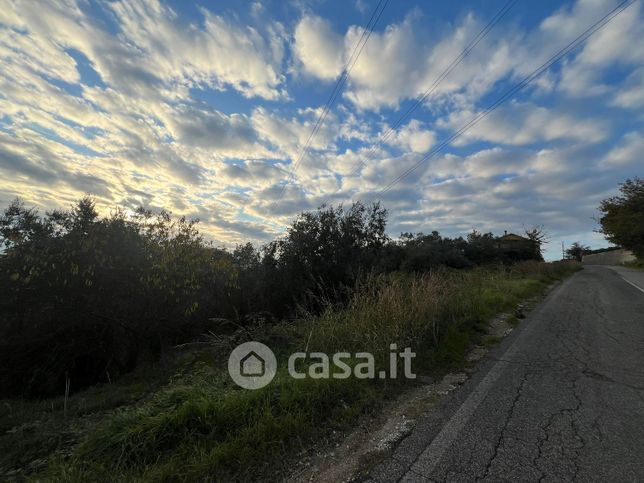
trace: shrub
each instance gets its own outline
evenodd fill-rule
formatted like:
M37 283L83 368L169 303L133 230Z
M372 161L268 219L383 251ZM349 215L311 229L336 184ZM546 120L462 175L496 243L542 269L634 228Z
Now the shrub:
M229 305L228 292L235 284L236 272L230 255L205 244L192 222L182 219L175 221L165 212L155 217L142 211L132 218L117 210L109 218L99 219L91 199L83 199L72 211L48 213L44 218L15 202L0 220L0 232L5 249L0 258L0 287L4 295L0 323L0 386L5 394L47 395L62 392L69 378L74 389L115 377L132 369L143 356L158 357L164 346L194 336L197 328L195 322L213 315L232 316L235 310Z

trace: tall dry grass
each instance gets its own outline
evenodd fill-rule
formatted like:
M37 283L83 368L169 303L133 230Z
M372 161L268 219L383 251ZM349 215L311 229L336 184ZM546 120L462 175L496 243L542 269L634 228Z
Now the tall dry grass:
M304 347L309 351L336 352L372 352L379 361L389 353L390 344L395 343L399 347L411 347L421 354L436 349L450 330L467 332L496 313L510 309L523 299L539 293L550 283L578 269L580 265L574 262L558 263L522 262L509 268L481 269L466 271L454 271L442 270L421 274L391 274L369 277L356 287L355 293L348 307L341 310L331 307L318 317L310 317L306 322L309 326Z
M431 273L418 276L398 274L387 276L372 276L359 285L348 307L342 310L327 309L321 316L310 319L311 329L308 349L328 352L337 351L369 351L377 353L389 350L390 343L397 343L403 346L419 340L429 338L437 340L439 322L444 315L448 300L453 300L456 289L454 280L439 273Z

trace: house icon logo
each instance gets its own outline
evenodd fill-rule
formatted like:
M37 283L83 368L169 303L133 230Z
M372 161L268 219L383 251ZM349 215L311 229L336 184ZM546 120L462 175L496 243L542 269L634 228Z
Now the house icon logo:
M240 360L240 374L245 377L262 377L265 373L265 362L255 351L251 351L245 356Z
M244 343L238 346L231 352L228 362L228 369L231 377L235 383L244 388L249 389L258 389L263 387L270 383L276 374L277 364L274 353L266 345L253 341Z

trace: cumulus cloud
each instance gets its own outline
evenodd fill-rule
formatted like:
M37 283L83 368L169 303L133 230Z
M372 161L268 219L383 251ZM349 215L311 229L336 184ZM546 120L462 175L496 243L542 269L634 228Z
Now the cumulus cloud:
M343 65L343 55L344 49L342 36L334 32L329 22L319 16L307 15L300 20L295 29L294 38L295 42L293 48L297 58L306 73L310 74L322 79L333 79L341 73Z
M419 43L426 44L426 34L418 30L415 15L406 18L402 23L390 25L381 33L376 32L372 34L351 74L351 83L346 97L361 108L377 108L384 105L396 106L400 100L409 97L414 97L420 93L426 78L423 62L418 60ZM350 46L356 43L362 34L362 28L354 26L347 31L345 45Z
M315 136L310 136L323 111L323 107L312 108L300 109L294 116L286 117L277 112L270 112L263 108L258 108L253 111L251 118L253 126L260 138L274 148L274 155L288 159L293 163L300 158L304 146L309 145L308 155L302 160L301 167L312 167L318 164L319 152L333 152L336 147L335 143L338 138L350 138L360 134L354 130L356 120L351 115L342 120L339 115L334 113L327 114L324 123L319 126Z
M405 151L420 153L428 151L434 145L436 138L436 134L432 130L426 129L420 121L414 119L398 130L397 130L388 142L390 144L399 147Z
M86 192L94 193L103 208L112 205L163 207L203 219L202 230L227 245L248 238L263 242L278 233L294 214L326 202L382 199L391 214L391 232L439 230L460 235L472 228L520 230L522 224L546 223L551 231L564 234L591 229L588 221L600 197L610 194L625 177L632 176L644 147L641 128L644 87L641 2L634 4L556 68L551 69L514 101L506 104L382 195L380 190L466 122L491 100L531 71L613 7L615 0L581 0L565 5L528 27L507 16L428 97L411 119L380 144L376 142L405 108L427 90L485 24L490 13L463 11L454 21L428 17L417 7L387 24L387 14L366 44L345 89L311 143L296 173L294 167L322 111L319 99L339 73L364 30L338 16L333 23L309 10L295 13L286 6L278 22L270 8L259 3L223 11L202 7L186 10L158 0L88 4L80 1L22 2L7 0L0 12L0 167L0 201L5 204L18 194L28 202L47 208L67 205Z
M433 86L432 94L426 103L426 107L470 107L504 78L522 79L618 4L613 0L580 0L569 6L563 7L541 21L535 29L526 31L505 19L503 29L493 29L440 84L434 85L451 61L456 58L483 27L485 21L473 14L465 15L460 23L440 36L424 27L427 20L419 10L413 10L400 22L391 24L372 34L351 74L345 97L359 108L377 110L387 107L397 107L402 101L419 97ZM549 72L533 84L548 91L556 88L571 96L580 97L603 94L614 89L602 79L602 69L611 65L640 66L644 58L644 49L638 41L644 34L640 3L636 2L622 15L615 18L586 42L582 49L565 62L560 72ZM299 25L316 39L307 44L323 53L318 58L309 53L302 69L321 79L333 78L339 71L338 53L339 37L320 19L322 25L311 29L312 19L305 16ZM350 26L344 34L344 55L345 59L362 33L362 26Z
M19 140L0 132L0 168L15 179L18 177L26 177L29 181L44 183L52 180L55 176L55 172L52 170L51 161L45 162L46 159L51 159L51 153L42 146L33 146L25 142Z
M235 90L245 97L286 98L281 72L286 34L280 23L263 20L255 28L201 9L196 20L189 22L161 2L116 2L103 5L108 22L89 15L84 4L65 0L54 2L8 2L0 14L0 56L2 60L0 106L6 123L0 169L12 177L14 193L33 200L38 182L54 186L65 200L90 192L97 195L99 204L146 202L152 206L179 207L185 210L188 205L176 197L196 190L217 188L217 162L225 157L260 157L271 152L260 144L250 118L243 114L225 114L207 104L190 101L189 89ZM100 79L98 85L87 84L81 69L92 69ZM78 56L87 60L88 66L79 65ZM178 192L176 186L190 187Z
M278 23L265 23L264 33L250 26L240 26L202 8L202 24L188 24L181 20L175 12L158 1L112 2L108 4L116 18L120 31L118 36L111 35L97 22L85 15L82 9L71 0L56 2L44 2L10 3L1 20L4 24L23 31L9 30L2 39L10 46L23 47L30 57L27 61L41 72L73 83L79 79L75 63L64 49L75 49L85 54L101 77L120 91L152 95L151 90L172 89L181 86L206 85L219 88L230 86L247 96L258 96L274 100L286 94L280 87L284 77L280 74L283 57L284 28Z
M603 69L612 65L629 66L641 66L644 61L644 45L636 40L644 37L644 26L641 3L636 1L623 13L614 18L587 41L583 46L580 52L563 65L559 88L569 95L579 97L602 95L614 89L603 77L605 71ZM541 26L545 37L559 39L562 44L582 32L584 27L592 24L617 5L616 1L581 0L575 3L570 10L564 9L544 21Z
M522 145L531 143L564 139L582 140L588 142L595 143L605 139L608 134L605 124L598 120L583 119L566 111L548 109L531 103L513 102L496 110L469 129L458 142L463 143L474 140L484 140L498 143ZM455 130L459 129L478 114L469 111L453 112L443 125Z
M527 150L505 149L497 146L493 148L480 150L468 156L460 163L453 161L452 165L457 169L450 174L454 175L459 172L466 173L471 176L486 177L504 176L511 177L519 174L528 172L534 164L535 154Z
M418 97L430 87L450 63L465 47L483 25L474 15L467 15L460 25L441 38L424 28L426 20L418 10L414 10L400 22L388 25L382 32L374 31L351 72L349 87L345 96L355 105L365 109L379 109L383 107L396 107L404 99ZM435 89L435 96L442 96L462 91L469 97L486 91L499 79L510 71L514 62L510 54L510 47L514 39L511 34L509 38L488 38L478 45L476 55L468 56L458 69ZM335 60L340 42L336 33L326 28L316 28L315 33L315 42L308 43L326 54L321 57L327 59L333 52ZM323 79L337 75L339 67L336 61L324 63L324 69L312 61L304 63L304 70ZM348 57L363 33L363 27L351 26L344 35L344 58Z
M248 161L237 164L222 163L218 170L218 179L228 185L233 186L237 185L249 189L264 189L275 185L285 174L283 170L278 166L256 161Z

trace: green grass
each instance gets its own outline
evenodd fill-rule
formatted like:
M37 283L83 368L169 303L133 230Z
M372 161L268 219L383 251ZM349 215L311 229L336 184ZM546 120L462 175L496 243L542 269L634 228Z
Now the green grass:
M307 439L314 435L318 424L331 422L330 429L343 426L356 417L375 395L369 387L356 388L353 381L294 380L281 373L272 384L258 391L232 390L224 392L215 384L205 381L191 386L170 388L160 394L147 404L118 412L103 424L99 425L77 449L72 464L61 462L54 472L75 474L82 479L118 474L124 479L161 480L165 481L202 479L207 475L224 479L228 470L235 469L238 478L250 462L261 462L285 453L300 439Z
M84 392L97 402L102 389L107 402L104 406L96 405L97 411L93 420L91 409L74 413L74 421L79 424L67 440L52 443L43 451L49 454L46 467L36 470L33 478L69 481L173 481L251 479L260 476L276 478L275 468L284 468L293 454L336 430L348 429L365 413L377 411L382 402L412 383L404 380L312 379L293 379L281 368L271 385L256 391L241 390L228 379L222 355L229 349L222 349L218 357L204 357L203 350L193 357L201 362L185 367L164 386L150 393L120 385L105 389L94 388ZM378 370L387 366L390 343L395 342L399 348L410 347L418 354L413 369L420 374L438 375L463 364L468 349L481 339L483 323L497 313L511 309L520 301L540 293L554 281L578 269L574 264L520 264L509 270L480 270L435 273L415 276L400 274L369 278L357 289L353 299L346 309L329 309L317 317L308 317L295 323L279 325L256 333L254 337L278 350L279 367L284 368L286 355L295 350L322 351L327 353L368 351L374 354ZM73 395L71 405L76 408L84 393ZM130 396L123 399L112 393L131 392ZM20 421L30 418L26 413Z

